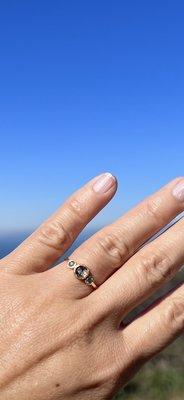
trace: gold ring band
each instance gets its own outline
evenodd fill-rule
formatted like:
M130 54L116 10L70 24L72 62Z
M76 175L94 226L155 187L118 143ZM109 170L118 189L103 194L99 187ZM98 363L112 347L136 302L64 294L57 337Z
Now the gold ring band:
M97 286L94 281L94 278L89 269L86 265L84 265L80 264L69 258L66 258L67 264L69 268L73 270L74 274L77 279L82 281L87 285L93 287L93 289L97 289Z

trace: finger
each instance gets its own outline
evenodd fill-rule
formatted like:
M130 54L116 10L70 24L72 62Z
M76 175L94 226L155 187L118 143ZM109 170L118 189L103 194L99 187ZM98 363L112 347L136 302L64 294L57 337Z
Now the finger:
M162 286L174 277L184 263L184 249L183 245L184 239L184 219L181 220L160 236L137 252L133 257L106 282L104 284L102 288L103 292L109 293L109 308L114 311L113 316L118 324L120 320L138 305L148 298Z
M184 179L178 178L168 184L155 194L146 199L140 204L130 211L117 221L96 234L74 251L71 257L78 262L89 266L95 278L97 285L100 285L130 258L135 251L148 239L161 228L165 225L184 209L184 197L175 194L184 188ZM81 281L74 284L78 284L78 295L83 296L89 293L91 288L81 284ZM72 282L74 283L74 277L71 276ZM69 285L72 283L69 277Z
M120 341L121 342L123 337L123 343L131 349L131 357L133 357L135 363L142 364L159 352L181 334L184 332L184 283L182 285L166 296L157 303L149 310L140 316L126 327L123 331L119 331Z
M3 260L3 264L7 264L14 271L20 273L40 272L46 269L60 257L69 247L81 231L92 218L108 203L115 193L117 186L116 179L109 173L105 173L95 178L71 196L66 202L27 239L14 251Z

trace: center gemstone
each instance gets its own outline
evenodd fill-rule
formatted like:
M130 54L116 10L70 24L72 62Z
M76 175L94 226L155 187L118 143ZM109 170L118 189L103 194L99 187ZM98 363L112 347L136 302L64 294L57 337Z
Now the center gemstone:
M87 278L89 274L89 271L87 267L80 265L74 270L76 271L74 271L77 278L83 280Z

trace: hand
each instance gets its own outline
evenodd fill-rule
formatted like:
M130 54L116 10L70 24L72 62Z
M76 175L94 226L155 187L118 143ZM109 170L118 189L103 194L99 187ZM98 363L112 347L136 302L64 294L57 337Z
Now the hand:
M82 229L112 197L116 190L116 180L109 173L94 179L68 199L62 207L34 233L14 251L1 261L0 310L0 400L93 400L111 399L118 389L128 381L144 362L162 349L182 332L184 327L184 285L181 285L127 325L122 328L121 322L128 313L175 275L184 262L184 222L181 220L158 238L140 248L151 236L184 209L184 180L178 178L144 201L117 221L101 230L75 250L70 258L89 267L98 286L97 290L77 279L65 260L50 270L49 268L68 248Z

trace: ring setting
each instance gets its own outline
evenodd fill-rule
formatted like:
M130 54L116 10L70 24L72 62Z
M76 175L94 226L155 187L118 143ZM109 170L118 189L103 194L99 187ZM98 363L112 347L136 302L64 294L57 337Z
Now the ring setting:
M68 264L68 267L73 270L75 277L79 280L83 281L86 285L91 286L95 289L97 288L96 284L94 282L94 278L91 273L89 268L85 265L79 264L73 260L68 258L66 260Z

